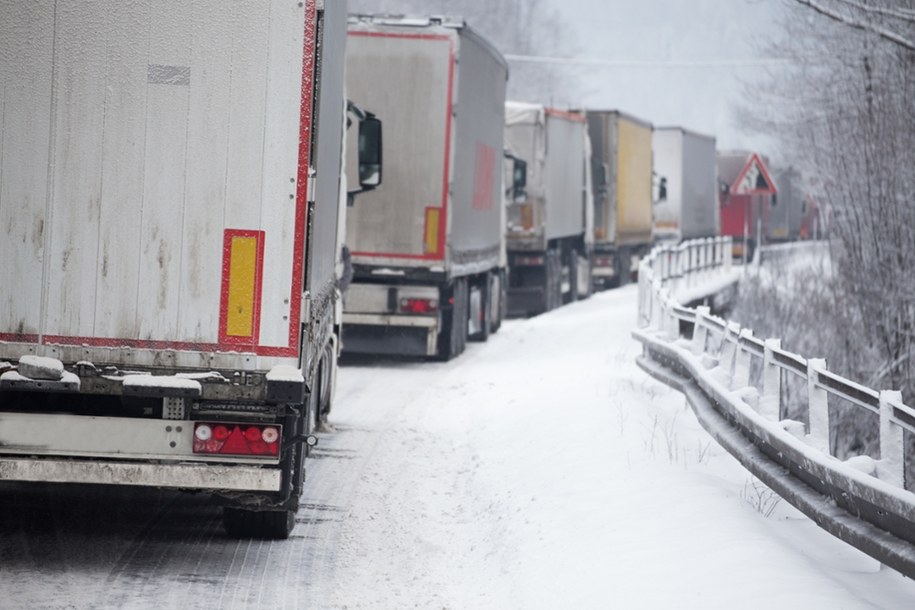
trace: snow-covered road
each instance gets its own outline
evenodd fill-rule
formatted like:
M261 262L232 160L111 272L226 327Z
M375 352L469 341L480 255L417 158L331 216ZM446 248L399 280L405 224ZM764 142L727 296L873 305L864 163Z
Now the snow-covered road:
M649 379L633 363L640 346L629 337L636 315L636 288L632 286L593 297L532 320L508 322L487 344L473 344L453 363L392 363L346 366L341 370L331 433L324 434L309 467L305 498L292 539L283 542L231 541L222 536L218 509L204 497L142 490L7 484L0 488L0 607L7 608L561 608L910 608L915 602L915 584L833 538L760 486L702 431L680 395Z

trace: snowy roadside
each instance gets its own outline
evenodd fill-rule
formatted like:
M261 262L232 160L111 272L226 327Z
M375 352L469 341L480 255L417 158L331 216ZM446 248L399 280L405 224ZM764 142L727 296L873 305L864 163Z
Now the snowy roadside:
M355 488L335 561L328 607L571 608L769 607L840 608L905 608L915 597L915 585L826 534L784 502L779 502L703 432L680 394L650 380L633 363L640 347L628 335L635 322L635 286L606 293L531 320L510 322L485 345L475 345L457 361L446 364L398 364L343 368L335 420L342 429L360 429L378 439Z

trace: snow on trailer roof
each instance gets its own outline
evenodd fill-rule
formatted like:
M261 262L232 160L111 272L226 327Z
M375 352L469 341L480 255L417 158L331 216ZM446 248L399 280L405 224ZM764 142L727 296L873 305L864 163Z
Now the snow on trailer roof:
M360 26L368 29L374 26L385 26L409 28L431 28L440 27L456 31L475 40L493 56L497 59L507 72L509 71L508 63L501 52L495 45L469 25L463 17L438 15L422 16L398 14L356 14L348 15L348 27Z
M575 122L585 122L584 114L577 110L564 110L548 107L541 104L515 101L506 101L505 106L505 122L506 126L510 126L524 124L540 124L544 123L546 115L548 115Z
M622 110L616 109L594 108L582 108L570 111L585 114L592 113L599 114L616 115L631 122L633 122L652 129L656 129L654 125L651 121L644 119Z
M707 139L712 141L716 141L716 136L695 131L691 129L680 126L674 126L667 125L663 126L658 126L654 127L655 131L678 131L696 137Z

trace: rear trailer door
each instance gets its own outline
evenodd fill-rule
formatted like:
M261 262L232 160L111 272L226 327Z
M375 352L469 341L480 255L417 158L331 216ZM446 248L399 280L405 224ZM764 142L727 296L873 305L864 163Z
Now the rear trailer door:
M9 229L0 243L0 284L7 307L0 308L0 358L15 359L25 353L42 353L69 362L84 360L122 364L262 369L297 356L304 269L315 20L315 2L140 0L59 1L55 3L1 3L0 12L0 225Z
M350 27L346 53L346 75L347 95L369 109L384 121L384 185L376 190L360 194L354 206L348 210L346 241L352 252L354 263L407 266L424 266L445 261L449 196L450 169L452 162L452 117L455 82L457 31L444 28L409 28L375 27L355 24Z

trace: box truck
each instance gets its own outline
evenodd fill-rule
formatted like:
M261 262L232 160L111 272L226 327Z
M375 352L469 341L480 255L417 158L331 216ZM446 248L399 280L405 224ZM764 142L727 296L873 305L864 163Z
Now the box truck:
M717 236L719 232L718 189L716 158L716 141L714 137L701 134L679 127L659 127L654 129L653 140L655 183L654 232L655 240L678 243L684 240Z
M511 101L506 103L505 130L506 155L511 162L512 181L508 187L512 192L507 209L506 244L509 267L508 312L509 316L527 316L547 311L590 294L590 260L592 244L593 219L590 201L590 147L584 114L576 112L568 112L528 103Z
M59 0L55 2L5 2L0 5L0 146L0 292L0 480L149 486L211 492L224 506L224 524L229 535L283 538L293 529L314 423L330 408L328 381L335 366L334 316L344 114L343 75L346 17L344 3L243 0L137 0L132 2Z
M505 276L499 260L503 236L501 209L502 128L508 67L500 52L460 19L355 15L350 18L346 59L347 91L385 121L385 185L365 195L347 210L346 243L352 254L353 280L344 297L343 354L375 354L448 359L462 353L468 338L484 340L500 325Z
M611 110L588 110L586 114L588 123L588 131L593 149L591 158L594 208L594 244L592 276L595 288L605 288L625 284L638 267L638 261L652 247L652 124L619 111Z

